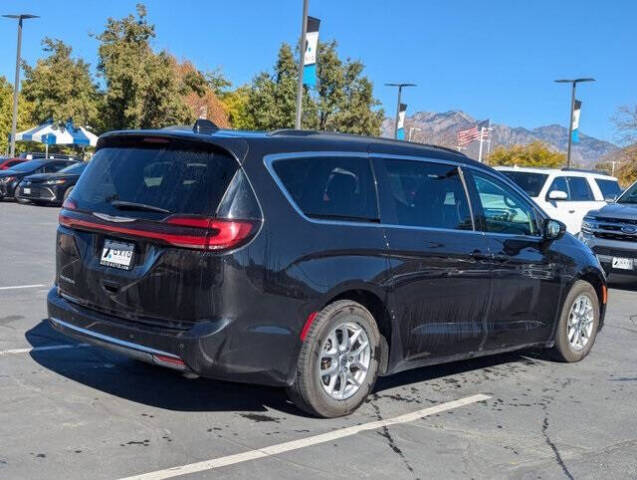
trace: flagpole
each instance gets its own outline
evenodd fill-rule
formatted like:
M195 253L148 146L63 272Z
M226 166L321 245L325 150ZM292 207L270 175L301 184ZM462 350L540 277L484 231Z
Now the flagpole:
M302 110L303 88L304 57L305 51L307 28L308 4L308 0L303 0L302 17L302 22L301 35L299 45L299 52L300 56L299 60L298 71L297 95L296 102L295 129L301 129L302 123Z
M482 162L483 144L484 134L485 127L481 127L480 132L480 138L479 155L478 159L479 163L483 163Z

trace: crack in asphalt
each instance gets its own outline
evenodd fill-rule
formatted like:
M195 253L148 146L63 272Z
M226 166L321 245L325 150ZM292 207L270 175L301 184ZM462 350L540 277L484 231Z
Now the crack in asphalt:
M388 426L384 425L378 434L386 439L387 443L391 450L397 454L409 472L413 475L416 480L420 480L404 453L396 443L396 442L389 430ZM375 402L379 399L378 395L374 394L370 402L369 402L373 409L378 420L383 420L379 407Z
M555 459L555 460L569 480L574 480L573 476L568 469L563 459L559 450L555 444L551 439L548 433L549 424L548 411L548 403L545 403L542 407L543 411L544 409L545 414L542 426L542 433L544 437L547 444L552 449Z

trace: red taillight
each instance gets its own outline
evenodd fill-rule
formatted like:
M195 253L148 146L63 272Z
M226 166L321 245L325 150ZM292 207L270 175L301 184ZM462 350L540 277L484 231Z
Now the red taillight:
M94 230L110 233L117 233L129 236L159 241L173 246L206 250L221 250L235 248L239 246L254 233L257 224L252 221L219 219L189 216L173 216L161 222L152 222L137 220L123 224L104 223L80 217L69 216L61 213L59 217L59 222L62 226L84 230Z
M76 203L69 197L63 202L62 208L70 210L75 210L77 207Z

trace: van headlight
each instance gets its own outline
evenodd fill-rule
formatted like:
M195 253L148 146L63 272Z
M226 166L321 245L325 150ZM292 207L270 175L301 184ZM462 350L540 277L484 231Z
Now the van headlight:
M64 179L59 179L55 180L49 180L42 183L45 185L60 185L66 183L66 180Z

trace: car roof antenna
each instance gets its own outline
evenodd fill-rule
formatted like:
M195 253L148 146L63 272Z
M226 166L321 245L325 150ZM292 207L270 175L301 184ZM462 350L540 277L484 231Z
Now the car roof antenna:
M200 134L211 134L219 130L219 127L209 120L205 119L197 119L193 127L193 132Z

